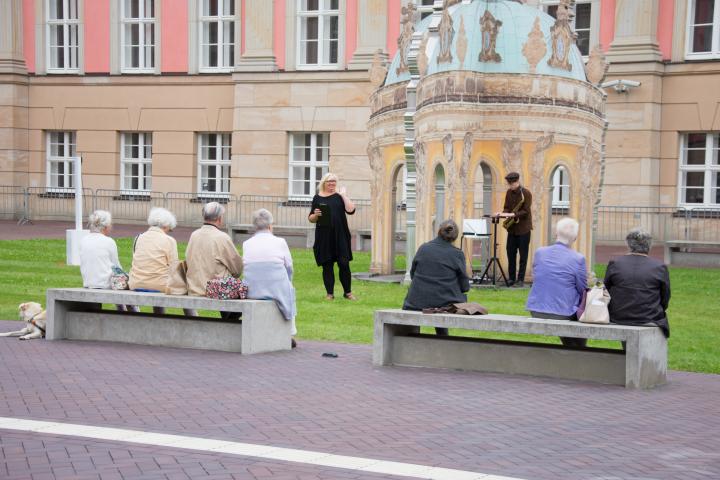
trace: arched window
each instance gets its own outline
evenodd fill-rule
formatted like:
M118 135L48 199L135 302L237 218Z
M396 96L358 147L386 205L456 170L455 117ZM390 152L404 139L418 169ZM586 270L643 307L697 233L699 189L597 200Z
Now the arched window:
M569 176L565 167L560 166L555 169L552 178L552 184L553 188L552 197L552 209L567 209L570 205L570 185Z

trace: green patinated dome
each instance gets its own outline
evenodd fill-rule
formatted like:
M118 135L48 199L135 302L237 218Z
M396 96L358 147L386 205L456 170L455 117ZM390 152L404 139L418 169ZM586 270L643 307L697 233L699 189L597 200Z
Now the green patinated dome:
M439 63L437 59L440 52L440 43L437 36L430 36L426 50L428 61L427 75L441 72L461 70L494 74L534 74L569 78L586 82L583 58L576 45L571 44L568 59L571 70L549 66L548 62L552 53L552 40L551 29L555 23L555 19L540 9L519 3L513 0L474 0L469 3L460 3L449 7L454 33L451 46L452 61ZM500 55L500 61L481 61L479 57L482 49L483 37L481 22L487 10L495 20L502 22L498 29L495 47L495 52ZM538 63L534 72L523 52L523 47L528 41L528 37L535 24L539 18L539 26L546 45L546 54ZM397 73L400 57L398 52L394 58L384 85L400 83L410 79L409 72ZM464 60L461 64L458 53L458 43L461 21L464 29L467 42ZM432 15L415 24L416 31L427 32L432 21Z

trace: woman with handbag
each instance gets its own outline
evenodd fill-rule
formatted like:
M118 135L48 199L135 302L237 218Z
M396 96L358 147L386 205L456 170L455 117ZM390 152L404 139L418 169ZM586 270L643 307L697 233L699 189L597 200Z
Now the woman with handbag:
M556 244L540 248L535 252L533 264L533 284L526 304L526 308L534 318L563 320L578 320L577 312L587 285L587 271L585 257L571 248L572 243L576 240L580 226L577 221L571 218L563 218L556 224ZM584 347L587 339L564 337L560 337L563 345L573 347Z
M176 227L177 223L175 216L165 208L156 207L150 210L147 221L149 229L145 232L137 236L133 245L133 253L132 266L129 276L129 288L134 291L168 293L168 284L170 269L178 260L177 241L168 234ZM153 307L154 314L165 314L165 307ZM196 316L197 312L192 309L184 309L185 316Z
M113 269L122 273L122 267L119 260L116 242L108 236L112 228L112 216L110 212L102 210L97 210L90 214L88 227L91 232L80 241L79 249L80 267L84 288L97 289L110 289L113 276ZM117 305L118 311L139 311L137 306L129 305Z

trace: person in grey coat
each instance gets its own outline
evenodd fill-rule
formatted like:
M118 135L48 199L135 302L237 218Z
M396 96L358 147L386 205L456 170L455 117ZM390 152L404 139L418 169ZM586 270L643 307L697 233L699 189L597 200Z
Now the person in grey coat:
M652 242L651 234L641 229L633 229L627 234L626 241L629 249L628 253L609 262L604 280L605 285L611 297L608 307L611 323L640 326L659 326L667 338L670 334L669 325L666 313L670 299L670 281L667 266L662 262L648 256Z
M466 292L470 289L469 279L466 273L466 261L463 252L451 243L457 239L459 232L459 228L453 220L446 220L440 224L438 235L435 239L425 243L419 247L413 260L410 273L411 279L411 284L403 305L403 309L420 311L426 308L438 308L450 304L467 302ZM436 328L437 335L447 335L447 328Z

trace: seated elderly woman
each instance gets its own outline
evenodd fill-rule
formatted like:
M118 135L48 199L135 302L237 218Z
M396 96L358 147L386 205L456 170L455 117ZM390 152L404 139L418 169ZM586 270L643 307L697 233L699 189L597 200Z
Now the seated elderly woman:
M244 280L248 286L248 298L255 299L270 299L276 302L285 319L291 322L291 328L293 337L297 332L295 324L296 308L295 290L292 284L293 268L292 258L287 243L283 238L277 237L272 233L273 216L267 209L261 209L253 212L253 224L256 231L254 235L243 243L243 264ZM293 338L292 347L297 345Z
M440 308L450 304L467 302L466 292L470 289L469 279L466 273L466 261L463 252L452 244L457 238L459 233L458 225L452 220L445 220L439 226L438 235L435 239L425 243L418 248L413 260L410 273L411 279L411 284L403 304L403 310L422 310L426 308ZM448 335L448 329L437 327L436 331L438 335Z
M579 227L578 222L571 218L563 218L556 224L556 238L557 242L553 245L539 248L535 253L533 263L533 283L526 306L534 318L566 320L577 320L577 312L587 285L587 271L585 257L572 249L571 245L577 238ZM587 339L560 337L563 345L574 347L584 347Z
M134 243L132 265L129 276L129 289L138 291L166 293L167 286L170 269L178 260L177 241L167 234L176 227L177 223L175 216L165 208L153 208L150 212L147 221L149 229L137 237ZM154 312L160 314L166 313L164 307L153 307ZM196 312L190 309L184 309L185 314L195 316Z
M95 210L89 217L89 227L90 233L81 240L79 246L80 270L85 288L96 289L110 289L112 271L113 267L122 268L118 256L117 246L114 240L108 236L112 228L112 217L109 211ZM129 305L118 305L117 309L121 311L137 311L137 307Z
M666 313L670 299L670 283L668 269L664 263L648 256L652 243L652 235L641 229L632 229L625 238L630 252L611 261L607 267L604 283L612 298L608 306L611 322L625 325L646 326L657 326L661 328L665 336L669 337L669 325Z

